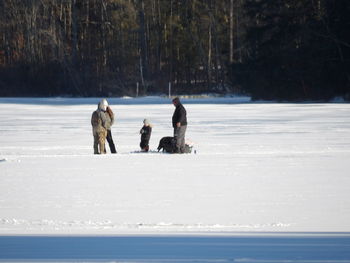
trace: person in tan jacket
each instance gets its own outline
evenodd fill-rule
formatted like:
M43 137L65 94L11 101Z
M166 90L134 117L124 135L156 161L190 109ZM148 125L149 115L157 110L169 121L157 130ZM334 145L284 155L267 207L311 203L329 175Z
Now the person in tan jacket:
M106 114L105 116L106 107L103 103L102 100L98 105L98 109L94 111L91 118L92 130L94 141L93 147L94 149L94 154L105 154L105 142L107 134L106 123Z

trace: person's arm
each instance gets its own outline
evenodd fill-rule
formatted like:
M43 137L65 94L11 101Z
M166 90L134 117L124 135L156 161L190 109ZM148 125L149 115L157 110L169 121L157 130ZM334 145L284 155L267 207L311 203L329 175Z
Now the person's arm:
M183 106L181 105L180 105L178 113L178 118L176 123L176 127L181 127L181 123L185 121L186 116L186 112Z
M180 123L181 117L181 112L179 107L178 106L175 110L174 114L173 115L173 122L174 128L182 126L181 125L181 121Z
M111 127L114 123L114 119L115 120L114 114L111 108L108 106L107 109L107 113L109 114L111 121Z
M150 140L152 129L152 128L148 126L145 130L146 132L145 136L146 134L145 138L146 136L146 140Z

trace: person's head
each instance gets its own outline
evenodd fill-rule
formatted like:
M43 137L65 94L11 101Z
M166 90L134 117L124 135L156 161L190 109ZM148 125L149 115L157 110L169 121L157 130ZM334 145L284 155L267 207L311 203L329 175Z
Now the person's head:
M106 99L103 99L102 102L106 109L109 105Z
M102 111L106 111L108 106L108 103L106 99L102 99L99 104L99 109L104 110Z
M175 107L180 104L180 99L177 97L173 99L172 102Z
M98 109L102 111L105 111L106 110L104 104L103 106L103 102L101 100L98 104Z
M143 122L144 125L146 126L150 126L150 121L148 119L144 119Z

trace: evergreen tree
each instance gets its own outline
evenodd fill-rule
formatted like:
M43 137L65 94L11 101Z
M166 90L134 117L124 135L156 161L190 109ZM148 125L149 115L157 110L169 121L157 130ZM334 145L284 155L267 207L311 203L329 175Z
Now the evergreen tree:
M341 36L345 36L344 31L348 30L349 20L340 9L349 10L349 4L344 1L339 1L335 6L334 1L308 1L304 0L270 1L248 0L245 7L250 23L247 28L246 43L248 47L248 54L244 63L232 65L233 69L238 72L237 77L233 81L242 85L252 94L253 98L258 99L301 100L307 99L326 100L338 95L347 97L349 93L349 66L349 47L346 40L341 41Z

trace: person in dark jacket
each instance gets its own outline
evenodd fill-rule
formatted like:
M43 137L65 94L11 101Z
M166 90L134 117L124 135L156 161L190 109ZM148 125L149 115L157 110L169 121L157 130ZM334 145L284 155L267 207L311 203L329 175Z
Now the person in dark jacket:
M152 126L148 119L144 119L143 124L144 124L140 131L141 136L141 140L140 145L141 151L148 152L149 150L149 143L152 131Z
M172 100L174 107L175 105L175 110L173 115L172 118L172 123L174 130L174 139L176 140L176 144L174 152L177 153L184 153L185 151L185 135L187 127L187 114L186 110L182 104L181 105L180 99L177 97Z

